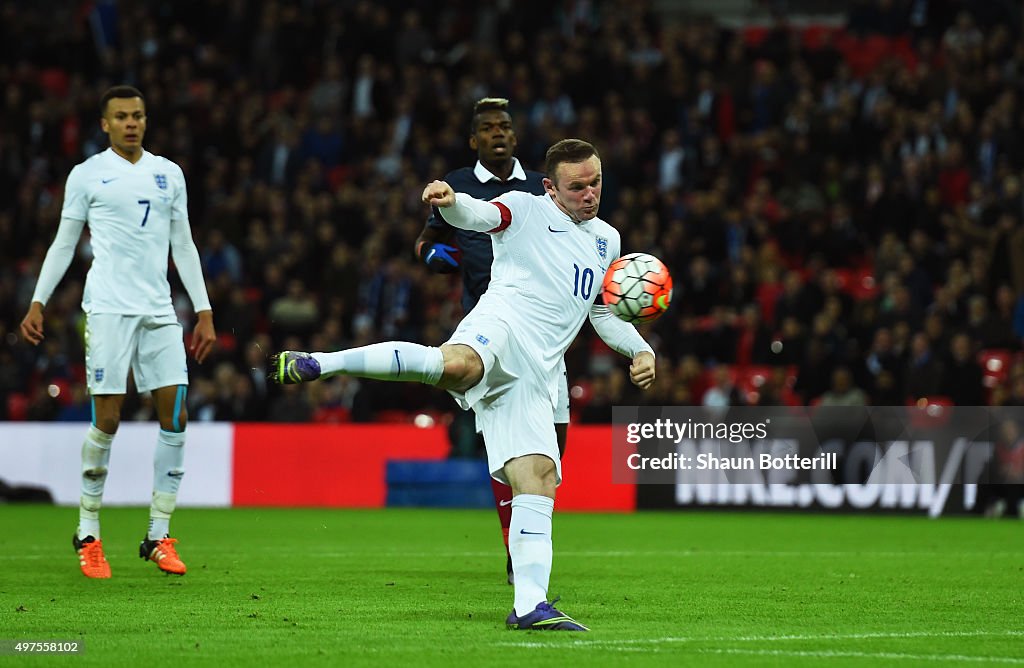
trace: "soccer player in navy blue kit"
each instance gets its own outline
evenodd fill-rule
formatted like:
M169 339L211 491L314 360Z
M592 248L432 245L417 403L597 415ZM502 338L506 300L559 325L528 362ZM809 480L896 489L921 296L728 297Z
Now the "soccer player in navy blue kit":
M511 191L521 191L536 195L544 195L543 174L524 169L514 156L517 140L508 107L509 101L503 98L484 98L476 102L473 112L469 145L478 155L477 165L454 170L443 178L456 192L463 192L481 200L489 200ZM473 309L490 282L493 257L491 238L489 234L452 227L434 207L415 245L415 254L435 272L453 273L461 269L463 278L462 306L465 316ZM512 487L491 478L491 483L507 553L512 510ZM564 454L569 419L567 382L563 361L562 365L563 381L561 404L555 416L559 450ZM473 414L460 412L456 419L475 425ZM511 557L507 555L507 572L510 584L512 580Z

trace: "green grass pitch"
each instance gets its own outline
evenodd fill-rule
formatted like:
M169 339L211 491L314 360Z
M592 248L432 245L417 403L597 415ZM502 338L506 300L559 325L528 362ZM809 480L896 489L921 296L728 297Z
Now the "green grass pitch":
M625 515L555 514L555 561L550 594L563 596L558 606L594 629L588 634L507 631L503 622L512 605L495 514L483 511L397 510L180 509L172 525L189 572L183 577L166 576L136 555L147 517L146 509L112 508L103 510L104 542L114 578L95 582L81 576L69 541L78 515L73 508L7 505L0 510L0 640L84 640L84 653L74 656L0 657L0 665L138 666L437 666L450 667L557 665L573 666L754 665L803 666L1024 665L1024 525L1005 520L686 512Z

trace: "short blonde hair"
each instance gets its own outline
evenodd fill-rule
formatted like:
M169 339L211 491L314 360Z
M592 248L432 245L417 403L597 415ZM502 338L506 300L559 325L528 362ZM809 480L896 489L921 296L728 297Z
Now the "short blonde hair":
M508 113L509 100L505 98L491 97L486 97L478 100L474 105L471 123L471 133L475 133L478 125L480 115L485 112L494 111L499 111Z

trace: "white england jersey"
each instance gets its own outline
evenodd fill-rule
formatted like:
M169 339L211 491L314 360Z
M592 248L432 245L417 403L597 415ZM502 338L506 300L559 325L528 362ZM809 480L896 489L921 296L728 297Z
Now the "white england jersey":
M491 233L494 254L491 282L479 303L497 307L524 350L528 352L538 371L546 377L551 375L580 329L601 289L602 280L609 264L621 254L619 232L598 217L577 224L547 196L512 191L490 201L501 210L501 230Z
M62 217L86 222L90 230L94 258L87 275L82 304L85 313L111 313L127 315L157 315L174 313L169 283L167 278L171 221L188 221L186 186L182 170L174 162L144 151L139 161L133 164L109 148L76 166L67 178Z

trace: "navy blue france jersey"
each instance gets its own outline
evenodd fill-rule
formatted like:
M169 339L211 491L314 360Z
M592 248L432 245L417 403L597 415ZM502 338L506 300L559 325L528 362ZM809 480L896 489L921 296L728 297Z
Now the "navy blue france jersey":
M450 226L434 206L426 224L433 229L453 231L455 244L463 251L460 265L463 278L463 288L462 303L464 314L468 314L488 287L490 281L493 256L491 237L485 233L459 229ZM478 199L489 200L511 191L520 191L540 196L545 193L542 181L544 175L536 171L523 170L517 162L512 177L505 181L500 181L488 172L478 162L476 168L466 167L455 170L447 174L444 179L455 192L463 192ZM490 177L487 182L481 182L478 174ZM513 177L525 174L525 179Z

